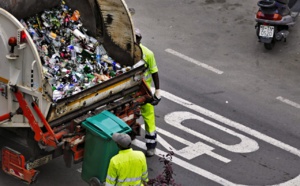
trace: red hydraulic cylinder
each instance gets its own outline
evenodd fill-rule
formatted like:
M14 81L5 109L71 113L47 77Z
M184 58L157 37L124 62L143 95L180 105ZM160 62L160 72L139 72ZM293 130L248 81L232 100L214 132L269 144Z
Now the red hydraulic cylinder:
M29 123L31 126L35 134L34 138L36 141L40 141L41 140L45 142L45 140L43 136L43 133L34 117L30 109L29 108L27 103L24 98L22 94L18 89L15 93L15 95L23 112L23 115L28 119Z
M32 105L34 109L38 115L45 127L50 134L55 140L57 143L57 139L52 129L46 120L44 116L35 102L33 102Z
M0 118L0 122L6 120L10 119L11 117L11 113L6 113L8 114L1 115Z

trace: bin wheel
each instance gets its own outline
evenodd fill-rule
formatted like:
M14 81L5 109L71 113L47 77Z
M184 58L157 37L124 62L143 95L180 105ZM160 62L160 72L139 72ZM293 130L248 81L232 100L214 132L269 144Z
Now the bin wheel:
M98 178L94 177L90 179L89 184L91 186L102 186L105 185L101 183Z

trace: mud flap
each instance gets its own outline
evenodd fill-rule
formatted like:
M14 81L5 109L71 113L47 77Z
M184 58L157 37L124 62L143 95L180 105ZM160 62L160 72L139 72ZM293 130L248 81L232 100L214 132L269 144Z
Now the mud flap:
M274 38L269 38L259 37L259 42L266 43L271 43L273 39Z

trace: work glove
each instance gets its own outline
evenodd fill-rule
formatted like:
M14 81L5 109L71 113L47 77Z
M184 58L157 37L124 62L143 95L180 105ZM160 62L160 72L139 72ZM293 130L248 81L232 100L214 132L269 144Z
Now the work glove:
M153 106L156 106L160 101L161 100L160 89L156 89L154 95L153 94L153 99L151 103Z

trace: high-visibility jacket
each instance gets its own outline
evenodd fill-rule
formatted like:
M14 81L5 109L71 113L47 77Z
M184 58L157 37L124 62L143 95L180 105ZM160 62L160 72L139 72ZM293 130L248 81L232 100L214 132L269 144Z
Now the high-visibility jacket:
M148 181L148 174L146 160L144 153L140 151L133 151L131 147L130 149L120 150L118 154L111 158L108 169L107 173L106 182L105 186L116 186L114 185L121 186L138 186L143 185L143 181L146 182Z
M143 55L143 59L145 62L147 66L147 69L144 75L145 78L144 78L146 82L150 89L152 81L152 74L158 72L158 68L156 62L154 54L151 50L141 44L140 43L141 50L142 48Z

